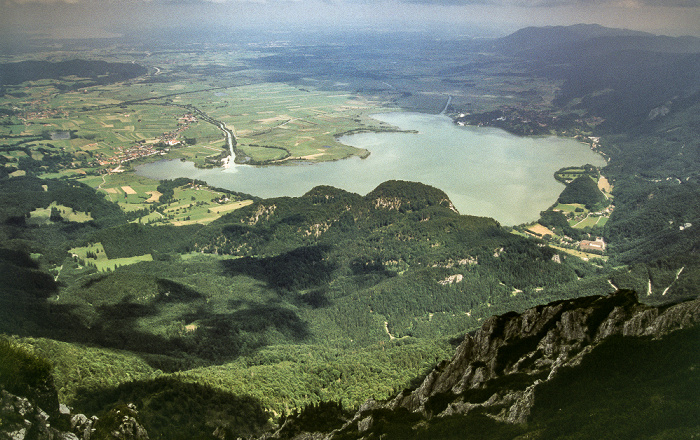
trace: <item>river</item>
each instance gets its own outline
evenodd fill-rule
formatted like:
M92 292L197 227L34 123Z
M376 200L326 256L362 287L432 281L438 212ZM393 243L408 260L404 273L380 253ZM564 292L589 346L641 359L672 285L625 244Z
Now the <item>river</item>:
M355 157L336 162L282 166L255 167L246 165L232 165L228 168L196 169L193 163L169 160L138 166L137 174L156 179L187 177L203 180L212 185L262 197L299 196L318 185L329 185L364 195L384 181L395 179L424 182L446 192L460 213L491 217L508 226L536 220L540 212L555 202L564 186L553 178L553 173L562 167L589 164L604 166L605 160L586 145L572 139L553 137L518 137L499 129L457 126L447 116L416 113L384 113L373 117L405 130L414 130L418 133L364 133L341 137L342 143L369 150L371 154L366 160Z

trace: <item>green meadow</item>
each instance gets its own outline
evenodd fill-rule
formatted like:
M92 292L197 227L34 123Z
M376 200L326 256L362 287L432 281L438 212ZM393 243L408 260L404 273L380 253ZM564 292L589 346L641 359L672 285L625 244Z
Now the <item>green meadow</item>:
M252 200L242 200L237 197L230 197L225 201L226 193L212 189L204 185L186 185L175 188L173 199L162 205L158 190L159 182L130 173L114 173L100 176L90 176L79 180L104 194L106 199L117 203L124 213L133 213L131 221L146 224L172 224L178 226L190 224L206 224L229 212L252 203Z
M91 243L86 246L69 249L70 254L77 258L84 265L93 267L100 272L109 271L113 271L122 266L126 266L144 261L153 261L152 255L148 254L126 258L114 258L110 259L101 243Z
M92 220L92 216L88 213L76 211L69 207L61 205L54 201L47 208L38 208L31 212L27 223L37 225L49 224L52 212L54 209L65 221L83 223Z

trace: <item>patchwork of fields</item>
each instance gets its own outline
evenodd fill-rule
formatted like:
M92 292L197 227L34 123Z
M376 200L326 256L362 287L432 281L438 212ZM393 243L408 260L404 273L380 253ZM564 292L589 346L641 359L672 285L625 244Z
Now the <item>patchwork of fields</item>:
M273 82L249 82L234 86L212 86L183 75L180 81L177 66L170 66L171 80L163 83L151 81L156 74L123 83L71 89L68 80L43 80L17 86L7 86L7 92L0 100L0 107L14 109L3 116L0 131L1 154L7 164L19 163L20 158L30 158L47 171L58 176L98 172L128 165L134 160L149 160L166 155L171 158L183 158L202 166L210 166L228 152L224 134L212 121L221 121L232 130L238 141L238 148L255 163L286 160L320 161L335 160L369 153L337 142L336 138L344 133L368 130L394 130L371 118L370 114L397 109L382 107L382 103L343 92L325 91ZM197 118L198 112L203 112L205 119ZM57 160L61 166L51 166Z

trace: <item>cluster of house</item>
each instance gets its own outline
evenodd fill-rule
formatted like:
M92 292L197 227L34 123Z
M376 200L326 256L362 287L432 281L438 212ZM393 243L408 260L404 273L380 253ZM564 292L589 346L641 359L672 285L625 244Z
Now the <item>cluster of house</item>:
M97 160L100 166L111 165L116 165L134 160L159 154L166 154L168 150L159 150L155 148L154 144L136 144L136 145L124 148L124 147L117 148L114 156L107 158Z
M42 119L46 119L64 117L68 117L68 112L62 109L44 108L44 109L33 111L27 111L18 116L18 119L22 121L26 125L31 125L32 120Z
M606 244L603 237L596 237L595 240L582 240L578 243L570 237L565 235L558 238L560 243L578 247L578 249L584 252L600 254L604 254L606 248ZM525 230L525 232L535 237L542 238L548 235L553 235L553 233L546 228L536 224L536 225Z
M162 142L169 146L174 146L180 143L179 137L185 129L186 130L193 123L197 123L197 119L192 113L188 113L178 118L178 128L170 132L163 134L160 139Z
M163 155L168 153L169 149L156 148L156 145L161 142L169 147L175 146L181 142L178 138L183 131L189 128L190 124L197 122L196 117L190 113L188 113L178 118L178 129L165 133L158 139L156 143L138 143L129 147L120 147L115 150L114 156L107 158L102 158L97 161L101 166L112 165L116 165L141 158L152 156L158 154Z

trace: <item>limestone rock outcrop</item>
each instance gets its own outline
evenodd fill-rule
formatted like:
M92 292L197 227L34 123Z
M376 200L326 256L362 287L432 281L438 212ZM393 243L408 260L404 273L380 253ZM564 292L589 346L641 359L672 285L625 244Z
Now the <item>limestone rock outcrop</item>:
M49 408L49 412L43 410L33 399L13 394L0 387L0 440L90 440L99 436L95 432L100 431L99 438L105 438L117 440L149 440L148 434L137 418L138 413L133 405L127 405L113 409L101 420L94 416L89 418L83 414L71 414L67 408Z
M577 366L600 343L611 336L660 338L668 333L700 324L700 299L658 308L639 303L636 294L630 291L619 291L608 296L595 296L559 301L529 309L521 313L513 312L487 319L479 330L465 336L451 360L442 362L431 371L417 388L404 391L384 402L368 401L360 409L343 427L324 435L315 432L313 438L333 439L336 434L350 431L361 434L371 428L374 413L385 411L407 411L423 420L454 415L465 415L475 410L501 422L517 424L526 422L536 401L538 387L554 378L562 368Z

